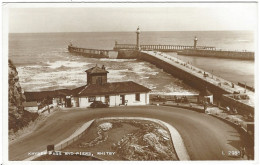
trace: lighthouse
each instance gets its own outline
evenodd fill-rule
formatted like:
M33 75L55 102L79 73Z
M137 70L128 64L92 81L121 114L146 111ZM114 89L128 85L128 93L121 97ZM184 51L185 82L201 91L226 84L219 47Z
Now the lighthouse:
M197 43L198 40L196 36L195 35L194 42L194 49L196 49Z
M141 50L139 36L140 32L139 25L136 31L137 37L136 49L138 50Z

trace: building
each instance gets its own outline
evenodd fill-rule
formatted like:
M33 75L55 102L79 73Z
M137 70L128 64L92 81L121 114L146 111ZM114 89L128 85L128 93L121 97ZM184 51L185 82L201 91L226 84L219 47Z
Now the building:
M71 90L65 89L53 91L43 91L43 93L39 92L27 92L27 98L31 100L36 100L35 95L41 95L41 99L45 99L42 97L47 96L52 99L53 106L68 107L81 107L85 108L90 106L94 101L101 101L109 105L110 107L115 106L124 106L145 105L149 104L149 95L150 89L143 86L132 81L118 82L107 82L107 74L109 73L105 68L105 66L100 67L96 66L85 71L87 75L86 85Z
M143 86L132 81L118 82L107 82L107 74L109 73L103 65L102 68L96 66L87 70L86 69L87 77L87 85L75 95L73 99L76 105L80 107L89 107L92 102L97 101L101 101L105 103L109 104L109 106L134 105L145 105L149 104L149 95L150 89Z
M92 102L97 101L101 101L111 106L123 106L130 105L128 106L139 105L145 105L149 104L149 95L150 89L143 86L132 81L118 82L107 82L107 74L109 73L105 68L105 66L100 67L96 66L85 71L87 75L86 81L86 85L71 90L69 89L63 89L51 91L31 92L26 92L24 93L26 97L26 101L36 101L39 103L46 101L51 103L55 108L56 106L63 107L85 107L83 108L89 107Z

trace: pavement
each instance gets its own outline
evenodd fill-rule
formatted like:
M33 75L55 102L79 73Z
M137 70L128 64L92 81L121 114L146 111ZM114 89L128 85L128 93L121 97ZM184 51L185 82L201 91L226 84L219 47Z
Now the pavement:
M180 134L183 140L191 160L236 160L241 158L228 155L233 151L238 151L243 143L243 138L235 128L228 124L212 116L206 114L175 107L153 106L139 106L133 107L127 106L129 107L120 107L93 109L82 109L72 108L69 110L56 111L39 125L36 130L20 139L9 145L9 160L23 160L29 157L28 153L33 152L40 152L46 149L46 146L52 144L56 144L67 138L80 127L89 120L105 117L137 117L154 118L165 122L175 127Z

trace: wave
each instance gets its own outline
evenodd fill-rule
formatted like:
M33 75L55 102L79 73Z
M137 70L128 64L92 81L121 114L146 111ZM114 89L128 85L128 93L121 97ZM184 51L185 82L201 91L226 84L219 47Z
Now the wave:
M72 61L56 61L54 62L47 62L48 67L52 68L53 69L64 67L75 68L87 66L88 65L93 63L80 62Z
M106 61L119 62L127 62L136 61L136 59L113 59L105 58L101 58L100 61Z
M139 79L149 79L151 77L148 76L146 77L142 77Z

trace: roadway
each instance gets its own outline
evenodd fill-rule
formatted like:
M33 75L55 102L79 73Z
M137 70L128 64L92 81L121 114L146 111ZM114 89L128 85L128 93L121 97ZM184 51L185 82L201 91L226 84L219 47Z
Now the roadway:
M78 128L83 124L88 121L96 118L125 116L130 117L145 117L158 119L168 123L177 129L182 137L191 160L219 160L238 159L227 155L229 151L235 151L239 149L243 142L242 141L240 135L237 130L228 124L214 117L201 113L174 107L140 106L138 107L121 107L98 109L74 109L58 111L55 112L38 126L36 130L30 134L27 135L22 138L15 141L9 145L9 160L23 160L29 157L28 152L40 152L46 149L46 146L50 144L56 144L68 137Z

